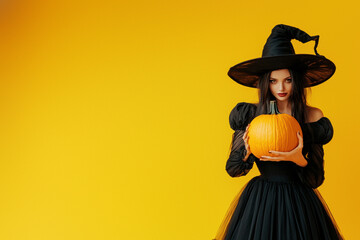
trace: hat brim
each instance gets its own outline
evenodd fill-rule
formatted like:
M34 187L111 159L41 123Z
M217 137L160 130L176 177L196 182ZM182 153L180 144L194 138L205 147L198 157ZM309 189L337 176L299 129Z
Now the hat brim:
M238 83L245 86L257 88L258 82L261 75L269 71L287 68L302 71L304 75L305 87L309 87L318 85L329 79L334 73L336 69L335 64L330 60L321 55L303 54L290 54L292 55L287 55L257 58L245 61L230 68L228 72L228 76Z

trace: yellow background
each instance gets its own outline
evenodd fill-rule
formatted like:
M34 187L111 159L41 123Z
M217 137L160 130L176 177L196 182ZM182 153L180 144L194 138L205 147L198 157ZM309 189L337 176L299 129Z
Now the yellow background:
M296 26L312 35L320 35L318 52L335 62L337 69L331 80L313 88L309 101L311 105L320 108L333 123L334 137L325 147L325 183L318 189L325 199L346 239L360 239L358 228L360 194L358 190L359 164L357 153L360 132L358 59L360 54L359 43L359 15L356 1L331 2L327 1L199 1L71 1L7 0L0 3L0 240L113 239L194 239L212 239L232 199L244 184L259 173L256 165L246 177L232 178L226 174L225 167L232 133L228 121L229 112L239 101L256 102L258 91L238 85L226 75L229 67L246 60L261 56L263 46L273 27L280 23ZM314 41L304 44L293 40L296 52L313 54Z

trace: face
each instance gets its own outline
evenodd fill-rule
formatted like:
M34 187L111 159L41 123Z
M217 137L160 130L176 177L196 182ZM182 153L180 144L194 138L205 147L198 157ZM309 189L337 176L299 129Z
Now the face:
M279 69L271 72L270 76L270 80L269 87L271 92L275 97L278 101L286 101L288 100L291 93L292 87L292 79L290 73L288 69ZM278 94L281 93L285 93L287 94L280 95Z

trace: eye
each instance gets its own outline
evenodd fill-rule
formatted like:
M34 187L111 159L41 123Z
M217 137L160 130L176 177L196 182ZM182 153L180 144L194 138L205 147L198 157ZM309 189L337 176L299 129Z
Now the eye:
M271 83L275 82L275 80L270 80L270 84Z
M290 78L286 80L289 82L291 82L293 80Z

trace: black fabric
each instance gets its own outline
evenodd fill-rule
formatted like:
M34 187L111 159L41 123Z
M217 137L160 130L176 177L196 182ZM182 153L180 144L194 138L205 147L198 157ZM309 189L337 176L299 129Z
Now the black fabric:
M235 130L232 141L231 152L226 164L226 170L231 177L245 176L251 169L255 162L261 174L251 179L243 189L226 231L225 240L270 240L274 239L278 240L343 239L331 214L323 200L316 193L315 188L321 185L324 179L323 158L323 145L329 142L333 136L333 128L329 118L323 117L318 121L301 125L303 132L304 145L303 153L308 162L307 167L303 168L290 161L261 161L255 156L251 154L245 163L242 159L245 146L242 137L247 126L253 118L256 108L254 104L244 102L236 104L229 116L230 127Z
M311 40L315 40L315 44L314 51L316 55L319 55L316 48L317 48L319 37L319 35L314 36L310 36L305 32L298 28L282 24L277 24L272 30L271 34L268 38L263 48L262 57L275 56L295 54L295 51L292 44L290 40L295 39L305 43Z
M315 122L302 124L302 129L304 137L304 142L308 143L321 144L325 145L326 144L333 138L334 130L330 120L326 117L322 117L322 118ZM315 133L314 131L313 140L311 137L310 129L304 126L310 126L312 130L313 129L316 129Z
M228 174L232 177L237 177L246 175L252 168L255 160L255 156L251 153L250 155L246 161L243 161L244 157L245 157L246 151L243 139L242 139L244 132L243 130L236 130L233 135L233 137L231 151L230 155L226 163L226 170Z
M308 163L304 168L298 168L297 171L299 177L303 183L312 188L316 188L320 186L325 180L324 166L324 154L323 145L327 144L333 137L334 131L332 125L330 121L327 117L323 117L315 122L304 124L302 126L304 145L303 150L303 154Z
M229 117L229 121L230 127L234 130L245 130L248 124L251 122L255 115L256 109L256 105L254 104L249 103L245 102L239 102L231 111Z
M234 131L231 144L231 152L226 164L226 170L228 174L232 177L237 177L246 175L253 166L256 157L251 153L246 161L241 160L245 157L246 151L244 142L242 138L247 126L255 116L256 109L256 105L244 102L240 102L234 107L230 113L229 118L229 122L230 126Z
M319 40L319 35L311 36L298 28L283 24L277 24L272 30L264 46L261 58L256 58L244 61L231 67L228 72L228 76L236 82L244 86L255 88L259 87L258 85L260 77L264 73L278 69L292 69L301 72L305 79L303 79L305 87L309 87L318 85L329 79L335 73L336 67L333 62L317 52L317 48ZM296 54L290 39L295 39L305 43L314 40L315 44L314 49L315 55L311 54Z

